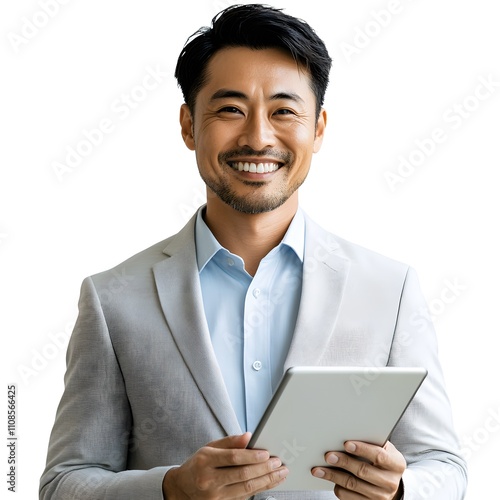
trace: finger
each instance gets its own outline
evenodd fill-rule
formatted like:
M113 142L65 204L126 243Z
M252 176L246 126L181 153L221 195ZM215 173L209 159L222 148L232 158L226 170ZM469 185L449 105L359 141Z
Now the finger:
M314 468L312 472L314 476L335 483L334 491L337 497L343 500L374 498L394 498L394 495L397 493L399 485L396 481L386 480L388 478L383 478L382 482L384 486L374 484L366 481L348 472L341 469L336 469Z
M250 449L246 448L251 437L251 433L247 432L241 435L228 436L211 442L200 449L197 458L205 465L214 468L237 466L249 464L263 463L269 460L270 456L268 450Z
M367 462L343 453L330 453L326 455L326 462L335 467L335 469L331 469L336 478L341 473L343 473L339 476L344 478L343 485L346 481L350 484L355 482L357 478L369 483L382 486L385 485L387 472L379 469ZM343 474L345 470L350 474ZM354 489L354 485L348 488L350 489Z
M371 496L361 495L359 492L351 491L337 484L336 484L333 490L336 497L342 500L366 500L369 498L376 498Z
M269 453L264 450L256 450L238 449L234 448L230 449L221 449L205 446L198 451L196 458L199 466L204 467L209 467L214 469L234 467L264 463L269 460Z
M265 450L246 449L252 433L246 432L244 434L229 436L211 442L206 445L200 450L207 459L211 466L216 468L221 467L227 467L247 464L262 463L270 459L270 454Z
M288 470L285 466L281 466L264 474L249 478L249 479L231 484L225 487L223 491L224 495L223 498L247 498L260 492L271 489L285 481L288 474Z
M396 448L389 442L383 447L360 442L346 442L345 447L349 454L338 452L330 452L325 455L326 461L335 468L333 469L318 468L312 471L314 475L332 481L349 490L355 491L369 496L374 495L373 487L388 492L395 492L399 485L401 477L406 467L405 459Z
M358 477L342 469L317 467L312 469L312 474L316 477L332 482L336 484L336 495L343 500L346 500L350 498L378 498L377 494L381 491L379 487L369 483ZM343 491L342 496L339 495L338 491Z
M245 432L244 434L228 436L211 442L206 445L207 446L215 448L242 448L240 449L246 448L250 440L251 436L251 432Z
M406 468L406 462L403 456L394 446L391 442L387 441L385 445L381 447L369 443L354 441L347 441L344 446L346 451L350 454L361 458L371 463L378 469L394 471L402 473Z
M265 462L256 464L248 464L223 468L219 468L218 472L224 476L224 483L228 485L231 484L236 484L254 480L258 478L263 478L268 475L272 475L273 472L283 468L281 460L277 457L273 457Z

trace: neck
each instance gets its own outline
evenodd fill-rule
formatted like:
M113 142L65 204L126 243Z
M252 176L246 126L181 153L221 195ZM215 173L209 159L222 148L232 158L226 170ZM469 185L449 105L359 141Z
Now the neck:
M296 192L283 205L269 212L258 214L245 214L235 210L217 198L209 198L207 204L204 220L220 244L231 252L241 257L245 263L245 269L251 276L255 275L260 262L267 253L280 243L288 228L298 208L298 198Z

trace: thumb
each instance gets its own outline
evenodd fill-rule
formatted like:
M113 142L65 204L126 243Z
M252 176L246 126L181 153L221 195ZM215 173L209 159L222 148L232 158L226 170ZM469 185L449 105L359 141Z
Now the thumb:
M214 448L227 449L234 449L232 448L244 449L246 448L250 440L252 434L250 432L246 432L240 435L234 435L225 437L218 440L212 441L206 445Z

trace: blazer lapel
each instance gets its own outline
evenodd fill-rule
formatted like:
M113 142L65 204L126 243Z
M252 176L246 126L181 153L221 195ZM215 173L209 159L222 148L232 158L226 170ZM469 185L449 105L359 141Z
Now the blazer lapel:
M339 246L334 237L322 229L306 216L306 231L302 293L295 330L289 352L285 362L285 370L292 366L310 366L317 365L332 336L337 321L349 270L350 260L335 253Z
M242 432L228 395L212 345L205 317L197 267L194 237L195 215L179 233L170 240L163 252L169 257L154 266L153 270L161 304L167 323L184 360L207 403L228 435L237 434Z

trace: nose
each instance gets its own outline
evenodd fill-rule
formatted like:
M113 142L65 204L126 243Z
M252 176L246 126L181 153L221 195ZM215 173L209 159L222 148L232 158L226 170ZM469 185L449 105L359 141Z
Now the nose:
M276 144L275 132L268 116L264 113L253 113L248 116L238 139L238 145L241 147L248 147L256 151L274 147Z

